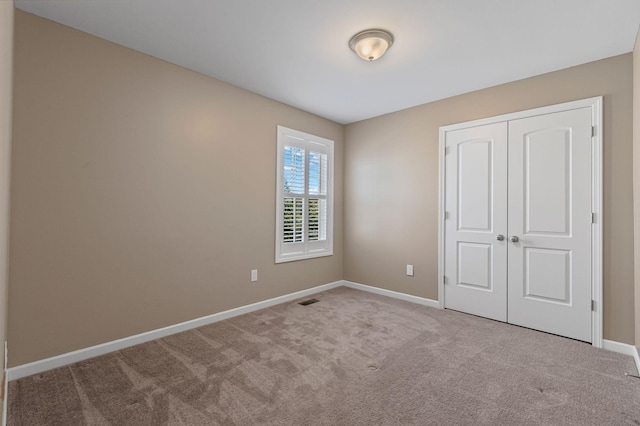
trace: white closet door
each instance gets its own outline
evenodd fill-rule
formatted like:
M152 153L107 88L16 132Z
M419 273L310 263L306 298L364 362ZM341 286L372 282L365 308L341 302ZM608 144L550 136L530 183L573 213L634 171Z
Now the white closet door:
M446 155L445 200L447 219L445 223L445 307L502 321L507 320L507 275L506 254L508 243L506 236L507 227L507 123L499 123L449 132L446 136ZM502 234L503 240L495 239Z
M509 239L519 239L508 243L508 322L585 341L591 341L591 170L592 140L591 107L509 121L509 200L508 225Z

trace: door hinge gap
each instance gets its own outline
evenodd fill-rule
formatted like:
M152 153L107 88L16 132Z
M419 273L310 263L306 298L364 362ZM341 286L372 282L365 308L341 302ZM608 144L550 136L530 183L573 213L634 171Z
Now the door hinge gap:
M591 215L591 223L594 224L596 223L596 213L592 212Z
M592 137L595 137L596 135L596 126L592 126Z
M595 300L591 300L591 311L596 311L596 302Z
M445 284L446 286L447 282L447 277L445 276L443 276L443 284Z

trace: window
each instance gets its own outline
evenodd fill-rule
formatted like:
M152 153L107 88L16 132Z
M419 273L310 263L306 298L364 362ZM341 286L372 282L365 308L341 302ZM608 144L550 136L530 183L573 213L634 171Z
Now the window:
M276 256L275 263L333 255L332 231L333 219L333 141L283 127L278 125L277 149L278 155L277 168Z

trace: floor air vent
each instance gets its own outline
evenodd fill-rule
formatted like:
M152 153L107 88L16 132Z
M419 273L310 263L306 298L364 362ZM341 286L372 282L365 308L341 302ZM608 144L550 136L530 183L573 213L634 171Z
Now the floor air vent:
M305 306L315 303L319 302L319 300L314 298L310 299L309 299L302 302L299 302L299 304Z

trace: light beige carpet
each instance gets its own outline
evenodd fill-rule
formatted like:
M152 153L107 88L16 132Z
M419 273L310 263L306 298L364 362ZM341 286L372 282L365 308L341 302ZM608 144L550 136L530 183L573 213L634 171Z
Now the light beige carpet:
M640 425L640 380L625 376L625 372L637 374L632 358L595 348L587 344L452 311L438 310L346 288L337 288L315 296L321 302L306 306L287 303L9 383L9 425L445 425Z

